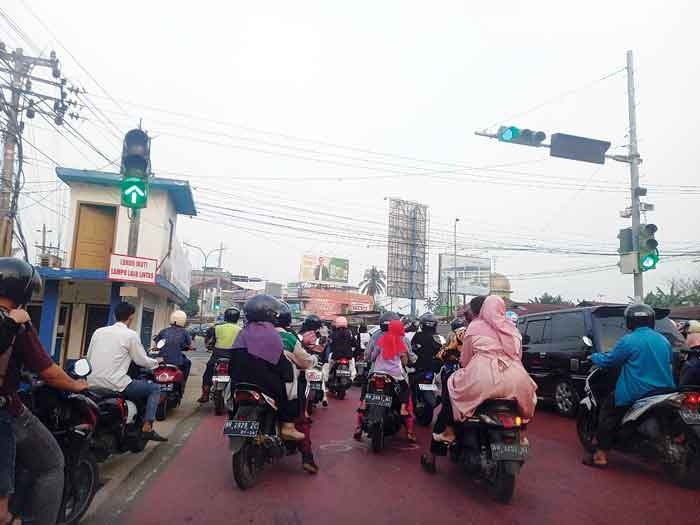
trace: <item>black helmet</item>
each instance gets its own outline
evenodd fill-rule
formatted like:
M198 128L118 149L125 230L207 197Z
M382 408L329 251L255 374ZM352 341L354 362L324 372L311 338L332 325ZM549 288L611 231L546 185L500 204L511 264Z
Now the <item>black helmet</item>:
M314 314L311 314L306 317L301 326L300 331L301 332L315 331L320 329L322 325L322 322L319 316Z
M634 330L641 327L648 327L653 329L655 326L655 310L646 304L631 304L626 308L624 313L626 324L628 330Z
M401 320L398 314L394 312L389 311L382 314L379 319L380 329L385 332L388 331L389 323L394 320Z
M466 324L464 317L459 316L461 317L455 317L452 321L450 326L452 331L455 331L459 329L464 327Z
M41 278L33 266L22 260L11 257L0 257L0 297L4 297L10 299L19 306L26 305L30 300L33 293L39 293L42 288L42 282Z
M269 322L274 323L278 316L281 302L273 296L261 294L253 297L247 301L244 306L245 317L248 322Z
M240 316L240 309L233 307L229 307L224 312L224 322L229 323L238 323Z
M292 315L291 310L289 306L286 302L281 302L278 316L274 326L285 328L290 326L292 322Z
M425 331L433 331L436 329L438 322L432 312L426 312L420 317L420 321L421 329Z

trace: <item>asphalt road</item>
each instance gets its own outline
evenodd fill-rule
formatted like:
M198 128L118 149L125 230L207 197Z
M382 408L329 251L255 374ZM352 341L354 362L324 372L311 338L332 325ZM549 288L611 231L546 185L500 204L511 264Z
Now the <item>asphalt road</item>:
M356 388L346 401L331 401L331 406L316 413L312 437L321 471L317 477L302 473L299 456L289 457L265 470L258 485L245 493L239 490L232 479L230 455L222 431L223 417L215 417L208 406L181 424L180 434L140 472L148 477L146 484L135 476L114 499L122 505L118 512L105 506L101 523L158 524L220 523L290 525L331 523L337 525L365 523L380 524L521 524L556 525L695 524L700 523L700 491L683 490L666 481L656 468L613 454L611 467L604 471L583 467L573 421L540 409L529 429L531 456L521 473L513 502L505 507L489 500L483 487L466 479L458 466L441 457L436 476L423 473L419 464L420 450L428 445L428 429L419 430L419 445L411 445L401 438L395 438L381 455L373 455L366 445L351 440L358 394Z

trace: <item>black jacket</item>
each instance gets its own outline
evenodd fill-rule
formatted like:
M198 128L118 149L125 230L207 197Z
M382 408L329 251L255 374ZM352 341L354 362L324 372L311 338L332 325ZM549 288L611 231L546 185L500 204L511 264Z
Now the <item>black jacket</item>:
M345 358L349 359L353 358L353 351L355 340L350 330L346 328L339 328L332 335L330 348L333 360L336 361L341 358Z
M411 342L413 351L419 358L413 366L418 372L423 371L435 370L435 366L439 370L439 363L437 363L435 357L441 348L437 333L420 331L415 334Z

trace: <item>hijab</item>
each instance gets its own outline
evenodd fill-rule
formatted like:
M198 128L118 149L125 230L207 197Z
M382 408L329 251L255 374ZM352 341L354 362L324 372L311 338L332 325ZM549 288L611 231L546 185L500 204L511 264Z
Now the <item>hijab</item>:
M282 338L271 322L249 322L240 332L234 343L233 349L245 349L249 354L264 360L273 365L277 364L283 352Z
M382 358L385 360L390 360L401 354L406 353L405 333L405 329L402 322L399 320L394 320L389 322L388 331L378 340L377 344L382 351Z
M491 295L486 298L481 309L479 316L470 323L466 332L466 336L483 336L490 337L499 341L503 352L510 358L519 360L522 354L521 343L521 336L515 325L505 316L506 310L505 304L502 298L498 296Z

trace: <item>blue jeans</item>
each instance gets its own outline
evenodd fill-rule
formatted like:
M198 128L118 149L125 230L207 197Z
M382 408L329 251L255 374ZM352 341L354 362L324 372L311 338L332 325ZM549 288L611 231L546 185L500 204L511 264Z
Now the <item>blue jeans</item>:
M0 409L0 497L6 497L13 493L14 489L14 476L15 454L16 443L13 425L13 418L6 409Z
M146 399L146 407L144 419L148 422L153 422L155 419L158 405L160 401L161 393L161 388L159 384L143 380L133 380L126 388L123 392L124 396L128 399L137 402Z

